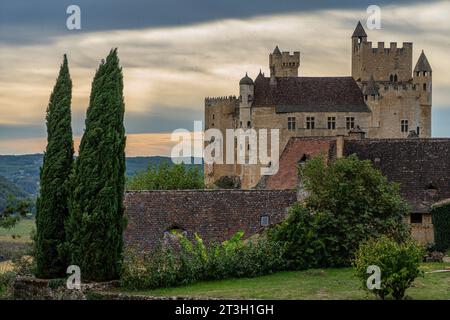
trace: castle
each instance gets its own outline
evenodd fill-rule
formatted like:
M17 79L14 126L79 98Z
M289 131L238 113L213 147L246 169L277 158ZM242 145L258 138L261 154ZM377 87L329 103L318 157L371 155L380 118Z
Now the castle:
M411 225L412 236L424 244L434 241L431 206L450 197L450 138L431 138L432 72L429 62L423 52L412 70L412 43L404 43L401 49L393 42L387 49L382 42L374 49L362 26L359 22L351 38L352 62L352 77L299 77L300 53L281 52L278 47L269 55L270 77L260 73L254 81L247 75L240 80L240 97L205 98L205 129L214 128L220 130L225 137L227 129L280 129L279 171L273 175L260 176L261 164L205 164L205 185L218 185L221 179L233 182L234 189L211 188L204 190L158 190L127 193L125 199L128 223L124 241L129 246L152 250L174 230L182 230L189 238L198 233L205 242L222 242L240 230L248 237L268 226L283 221L292 205L306 195L297 174L297 167L312 157L322 155L328 161L355 154L360 160L369 160L391 181L399 183L401 195L410 206L410 215L405 218ZM221 156L226 157L226 149Z
M431 138L432 77L432 70L423 50L413 70L413 44L405 41L402 47L397 47L397 43L391 43L387 48L382 41L375 48L367 38L367 34L359 21L351 37L351 77L299 77L300 59L300 52L281 52L277 46L269 56L270 77L265 76L261 71L254 81L247 74L239 81L239 97L205 98L205 129L214 128L218 129L225 135L226 129L265 129L278 128L280 132L279 155L283 152L290 138L297 137L325 137L348 136L356 133L369 138L406 138L410 136L425 138ZM261 180L260 169L261 165L215 164L205 166L205 181L207 185L214 185L220 178L227 177L233 179L243 189L255 188Z

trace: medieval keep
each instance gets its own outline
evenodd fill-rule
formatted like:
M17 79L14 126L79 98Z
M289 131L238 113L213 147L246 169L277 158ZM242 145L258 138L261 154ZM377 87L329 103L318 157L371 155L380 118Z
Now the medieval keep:
M260 72L254 80L246 74L239 82L239 97L205 98L205 129L214 128L221 130L225 137L225 129L240 128L265 129L280 128L280 156L291 137L308 137L347 136L352 133L358 132L368 138L406 138L410 136L425 138L431 138L432 70L423 50L413 68L413 44L405 41L400 48L395 42L388 45L380 41L375 47L367 38L367 34L359 22L351 37L351 77L301 77L301 52L281 52L278 46L269 56L270 75L267 76ZM215 164L205 166L205 181L207 185L214 185L221 177L230 177L244 189L254 188L261 180L259 165Z

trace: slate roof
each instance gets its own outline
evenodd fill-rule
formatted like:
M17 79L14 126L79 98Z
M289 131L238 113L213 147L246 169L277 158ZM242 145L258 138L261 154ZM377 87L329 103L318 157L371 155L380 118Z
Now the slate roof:
M281 52L278 46L279 45L277 45L274 50L273 53L273 54L280 55L281 55Z
M367 37L367 35L360 21L359 21L352 35L352 37Z
M351 77L276 77L276 85L271 85L269 77L258 77L255 86L253 107L268 106L275 106L276 113L305 112L371 112L364 100L362 93L355 80Z
M379 89L374 79L373 75L372 75L364 91L364 94L367 95L378 95L379 93Z
M425 55L423 49L415 67L414 72L423 71L432 71L432 69L430 65L426 56Z
M242 85L252 85L254 84L253 80L249 77L248 76L247 72L246 75L240 80L239 84Z
M403 197L411 206L412 212L425 213L429 212L431 205L441 200L450 198L450 157L450 139L442 138L416 138L414 139L373 139L353 140L345 141L344 148L344 155L356 154L359 159L364 160L371 160L378 169L390 180L400 184L400 192Z

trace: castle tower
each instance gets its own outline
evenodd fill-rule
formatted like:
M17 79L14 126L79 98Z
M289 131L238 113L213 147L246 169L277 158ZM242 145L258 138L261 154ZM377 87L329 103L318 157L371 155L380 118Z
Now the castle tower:
M281 52L277 45L273 52L274 53L269 54L269 59L270 77L298 77L298 71L300 64L300 52L297 51L292 54L289 52Z
M404 42L403 47L399 48L395 42L390 43L389 48L385 48L385 42L379 42L376 47L372 47L372 42L367 41L367 35L361 23L359 21L352 35L352 76L357 81L367 82L372 75L376 82L382 81L399 82L410 81L412 73L412 53L413 45L409 42Z
M420 137L431 137L431 116L432 94L432 69L425 54L423 49L414 70L413 80L416 90L419 94L420 112L420 117L419 121L420 125L418 132Z
M239 127L244 129L251 128L252 125L251 120L251 108L253 100L254 94L254 83L252 79L247 74L241 79L239 83L240 89L240 93L239 116Z
M367 35L360 21L359 21L351 37L352 41L352 76L356 81L362 79L362 60L361 47L363 42L367 42Z

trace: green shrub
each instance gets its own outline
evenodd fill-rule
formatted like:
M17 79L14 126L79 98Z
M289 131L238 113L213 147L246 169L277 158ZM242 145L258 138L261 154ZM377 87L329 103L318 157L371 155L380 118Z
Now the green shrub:
M167 162L163 162L156 166L149 166L148 171L140 172L133 176L128 178L126 182L126 190L166 190L189 189L204 189L204 183L203 174L199 167L188 166L182 163L170 165Z
M281 241L286 249L285 256L289 263L290 268L299 269L314 267L339 267L351 265L351 261L361 242L373 237L387 235L401 241L409 238L409 227L403 220L409 211L407 203L401 198L397 184L390 183L381 173L373 167L370 161L360 161L353 155L327 164L324 158L316 157L299 168L299 176L308 195L301 204L294 205L287 220L269 231L269 238L274 241Z
M432 208L431 215L432 213L432 222L434 227L435 249L439 251L444 252L448 249L450 249L450 201L446 201L435 205Z
M6 296L10 295L13 284L15 279L17 275L16 272L12 271L7 271L5 272L0 272L0 299L2 296Z
M194 242L179 234L179 246L166 248L161 247L151 253L138 254L132 251L126 255L121 280L121 286L131 289L146 289L179 286L199 281L216 280L231 278L254 277L272 273L284 269L284 261L282 257L282 248L277 244L263 239L245 244L242 240L243 233L239 232L230 239L220 244L205 245L200 237L196 235Z
M331 263L327 259L325 239L322 239L319 233L320 225L323 220L321 216L313 214L300 203L296 203L290 209L288 218L281 223L272 227L268 231L268 239L273 242L282 244L283 248L283 259L285 259L289 269L299 270L324 266Z
M364 289L369 290L367 287L367 280L370 275L367 272L367 268L372 265L378 266L381 271L381 285L380 289L373 289L371 292L382 299L384 299L390 295L395 299L399 300L404 297L406 289L410 287L416 277L422 275L420 268L424 252L423 248L413 240L408 240L400 244L394 240L384 236L378 239L371 239L361 245L358 250L354 262L357 277L361 279L362 283Z

